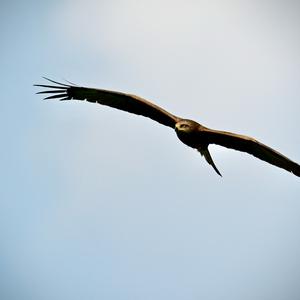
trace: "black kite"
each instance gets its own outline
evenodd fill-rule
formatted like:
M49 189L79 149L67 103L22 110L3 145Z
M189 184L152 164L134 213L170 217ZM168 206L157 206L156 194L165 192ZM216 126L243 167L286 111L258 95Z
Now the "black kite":
M203 126L195 121L178 117L172 114L158 106L142 98L135 95L120 92L76 86L72 84L63 84L46 78L44 78L56 85L44 85L37 84L36 86L51 89L44 91L38 92L38 94L54 94L43 99L73 100L84 100L109 106L118 109L149 118L175 130L178 137L183 143L190 147L197 149L220 176L221 174L215 165L208 149L209 144L216 144L221 146L248 153L275 166L286 170L300 177L300 165L281 154L273 149L250 137L224 131L214 130Z

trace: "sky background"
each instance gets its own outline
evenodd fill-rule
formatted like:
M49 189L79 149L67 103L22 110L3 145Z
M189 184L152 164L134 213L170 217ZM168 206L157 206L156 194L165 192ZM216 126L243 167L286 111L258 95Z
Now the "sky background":
M161 299L299 300L300 294L300 178L244 154L215 146L210 147L212 155L224 178L219 177L197 152L179 142L173 131L151 120L91 103L74 102L42 101L33 83L45 84L42 75L61 81L68 80L81 85L130 92L151 100L176 115L193 119L209 127L251 135L300 163L299 115L300 111L300 2L289 0L275 1L194 0L177 1L145 0L103 1L72 0L30 1L2 1L0 5L0 72L1 92L0 129L1 133L0 164L0 298L4 300Z

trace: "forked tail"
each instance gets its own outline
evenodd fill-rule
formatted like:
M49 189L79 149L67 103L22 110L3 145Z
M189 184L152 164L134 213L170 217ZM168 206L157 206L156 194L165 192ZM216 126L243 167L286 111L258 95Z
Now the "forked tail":
M221 173L220 173L215 164L211 156L207 147L205 148L201 148L197 149L200 153L212 167L213 167L217 174L221 176L222 177Z

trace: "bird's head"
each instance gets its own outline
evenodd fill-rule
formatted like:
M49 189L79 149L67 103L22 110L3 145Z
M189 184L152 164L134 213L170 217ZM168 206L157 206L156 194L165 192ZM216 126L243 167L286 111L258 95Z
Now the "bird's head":
M198 142L199 126L201 125L194 121L186 119L183 119L176 123L175 128L176 133L179 139L185 144L193 148L196 148L200 142Z
M197 122L191 120L185 119L182 120L176 123L175 127L175 131L178 133L190 133L195 131L195 129L197 129L199 125Z

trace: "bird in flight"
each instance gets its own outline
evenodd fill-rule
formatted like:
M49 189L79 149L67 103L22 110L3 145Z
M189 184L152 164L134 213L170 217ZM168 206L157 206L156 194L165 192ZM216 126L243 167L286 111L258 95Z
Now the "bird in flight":
M248 153L266 162L290 172L299 177L300 177L300 165L281 154L275 150L251 137L224 131L221 131L208 128L192 120L181 118L172 114L147 100L135 95L121 92L77 86L73 84L63 84L44 77L51 84L37 84L34 86L45 88L48 90L38 92L37 94L51 94L43 99L74 100L83 100L108 106L131 113L149 118L175 130L179 140L188 146L198 150L200 153L219 175L222 176L215 164L208 149L209 144L216 144L228 148Z

